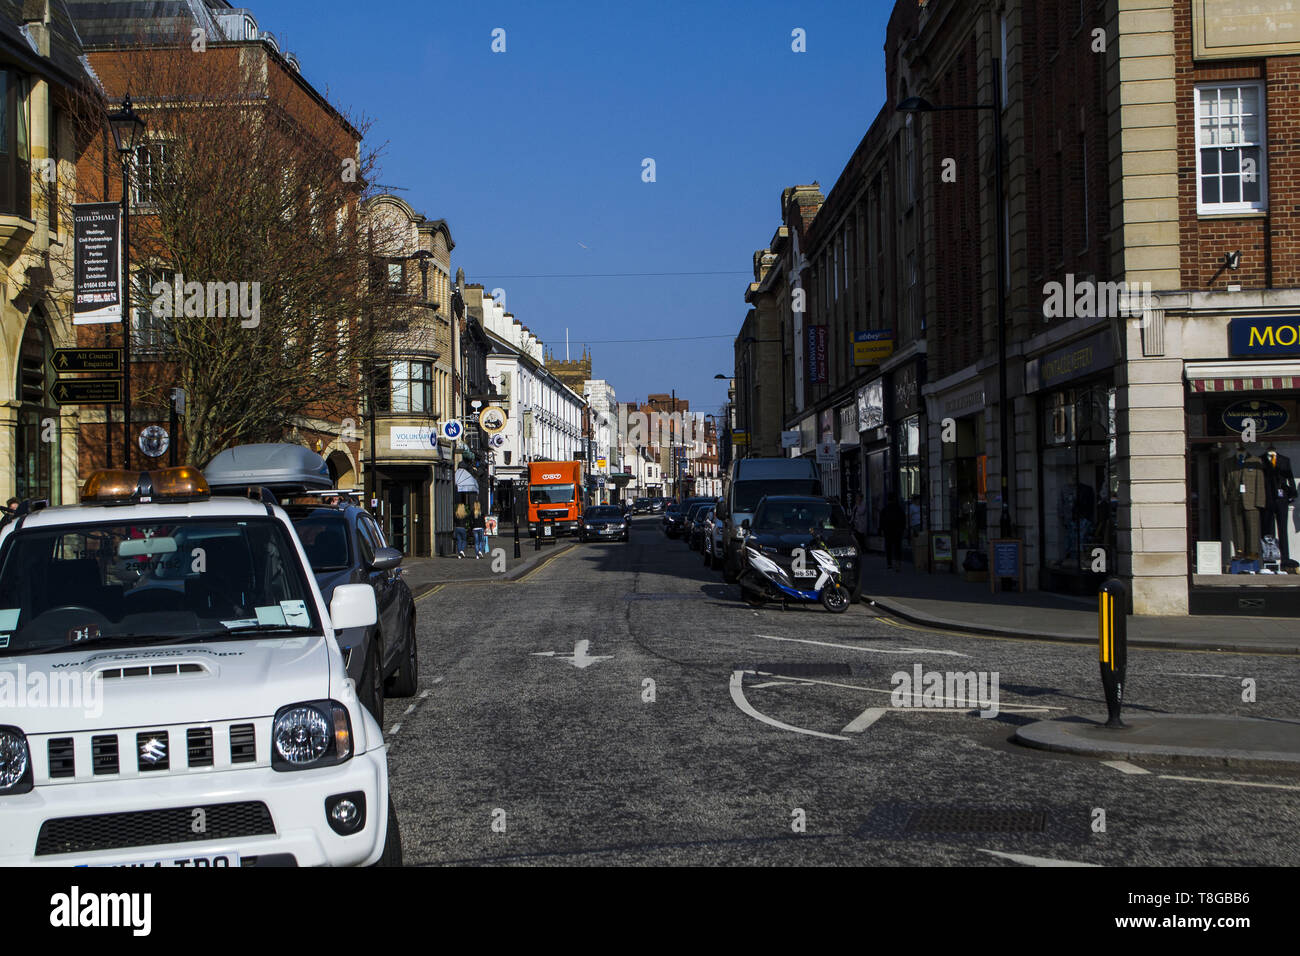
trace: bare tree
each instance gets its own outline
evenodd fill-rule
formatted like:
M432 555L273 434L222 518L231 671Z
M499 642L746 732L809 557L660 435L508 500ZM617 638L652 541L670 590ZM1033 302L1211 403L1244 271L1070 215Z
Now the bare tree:
M112 100L128 92L148 128L132 165L131 256L137 278L130 296L139 318L135 347L152 360L132 373L137 403L166 410L170 387L181 386L188 393L183 425L189 460L202 464L225 447L248 442L281 440L294 425L307 422L324 431L358 421L365 376L380 343L410 332L413 302L373 268L372 249L400 246L400 236L374 236L375 225L359 221L359 204L376 169L378 152L361 148L366 123L349 120L302 85L278 57L261 44L219 45L198 53L185 43L133 47L112 54L113 70L99 68ZM113 201L121 195L116 155L107 157L106 195L97 196L95 177L84 176L79 201ZM92 138L82 169L97 169L101 158ZM71 270L71 248L62 267Z

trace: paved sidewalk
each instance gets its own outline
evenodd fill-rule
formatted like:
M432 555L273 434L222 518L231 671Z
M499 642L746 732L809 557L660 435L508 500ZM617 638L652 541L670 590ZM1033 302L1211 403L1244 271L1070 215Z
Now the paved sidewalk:
M902 572L885 571L880 557L869 554L862 581L862 599L899 618L924 626L1005 636L1096 643L1098 636L1097 601L1042 592L991 594L988 582L966 582L961 574L924 574L906 566ZM1128 637L1131 646L1300 655L1300 622L1294 619L1232 616L1189 615L1173 617L1129 616Z
M572 547L575 539L562 537L554 544L543 543L540 550L534 550L534 540L526 535L521 535L520 542L521 556L514 559L513 527L504 526L499 534L488 538L489 555L475 560L471 538L464 560L453 555L449 557L408 557L403 560L404 577L416 598L440 584L469 581L512 580L521 576L541 562ZM494 554L499 549L505 553L505 571L494 571Z
M1300 723L1288 720L1217 715L1139 714L1122 716L1125 728L1106 728L1102 720L1064 719L1037 722L1018 728L1014 737L1022 744L1041 749L1105 759L1131 760L1157 758L1164 762L1182 762L1248 769L1269 770L1300 767ZM1130 773L1142 773L1141 768L1123 768Z

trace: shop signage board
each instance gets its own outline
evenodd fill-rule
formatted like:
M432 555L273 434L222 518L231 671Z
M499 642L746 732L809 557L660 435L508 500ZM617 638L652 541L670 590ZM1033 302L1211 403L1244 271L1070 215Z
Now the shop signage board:
M819 442L816 446L816 458L819 465L831 466L837 464L838 460L838 447L836 443L832 441L830 442Z
M120 235L121 204L113 202L73 204L74 268L73 325L115 323L122 321L121 275L122 271Z
M991 557L989 578L992 592L997 593L1003 578L1011 578L1017 580L1018 591L1023 591L1023 541L1019 539L989 539L989 545Z
M878 378L857 389L858 431L864 431L880 427L884 423L883 378Z
M1070 344L1029 360L1025 365L1026 391L1031 392L1056 388L1071 381L1108 370L1114 365L1114 352L1112 335L1108 330Z
M1239 433L1243 431L1247 420L1252 420L1255 424L1255 434L1261 436L1283 430L1291 418L1286 407L1276 402L1257 399L1246 399L1229 405L1222 413L1222 421L1228 430Z
M437 438L435 430L428 426L390 426L389 446L391 450L425 450L436 444Z
M826 384L828 380L828 360L827 356L828 330L827 325L810 325L807 330L807 345L808 355L807 366L809 378L809 383L815 385Z
M784 449L800 447L800 432L797 430L783 430L781 433L781 447Z
M1229 353L1233 356L1300 356L1300 319L1292 317L1250 317L1234 318L1229 321Z
M894 353L894 341L892 329L858 331L854 333L854 367L870 366L879 364Z
M952 533L948 531L931 531L931 549L932 563L947 562L951 563L954 558Z

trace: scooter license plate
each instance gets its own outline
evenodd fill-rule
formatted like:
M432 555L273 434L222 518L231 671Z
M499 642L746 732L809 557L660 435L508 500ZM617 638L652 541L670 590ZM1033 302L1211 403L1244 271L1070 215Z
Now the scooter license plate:
M818 573L816 570L808 569L793 571L793 576L797 578L815 578Z

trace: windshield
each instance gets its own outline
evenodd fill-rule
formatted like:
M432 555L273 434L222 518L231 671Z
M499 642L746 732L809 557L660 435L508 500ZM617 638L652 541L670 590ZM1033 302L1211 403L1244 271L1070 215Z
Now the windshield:
M552 504L573 503L575 490L574 485L534 485L529 487L530 502L534 504Z
M733 488L734 500L733 512L753 513L760 499L767 495L795 495L819 493L816 482L811 479L791 479L789 480L767 480L736 483Z
M757 531L793 534L806 534L813 530L820 532L851 529L848 519L841 506L828 502L809 499L796 501L765 501L754 516L753 529Z
M60 649L85 641L112 641L124 644L225 637L235 630L320 629L311 590L285 526L271 518L231 518L96 524L20 531L10 536L0 557L0 656L50 649Z
M600 506L591 508L586 511L587 518L616 518L621 519L623 515L622 509L608 506Z
M336 512L318 512L293 519L295 530L302 543L314 572L337 571L350 566L347 520L343 514Z

